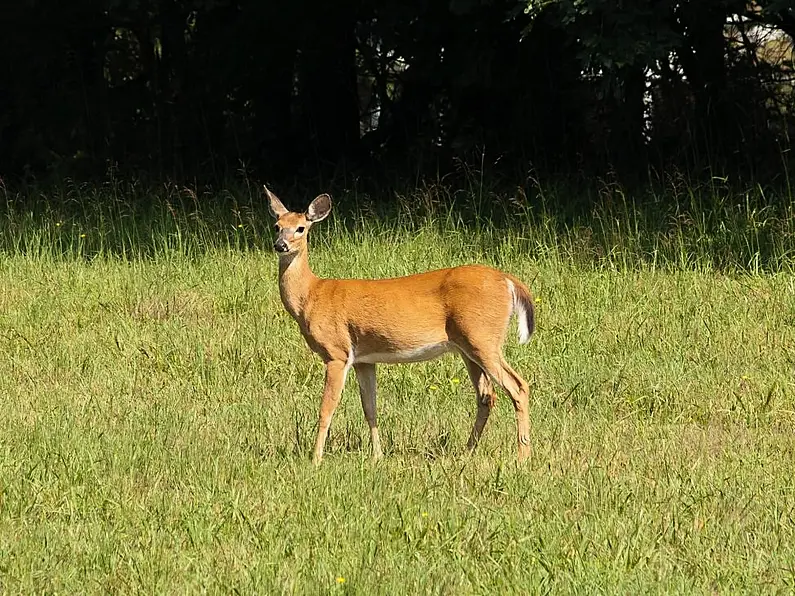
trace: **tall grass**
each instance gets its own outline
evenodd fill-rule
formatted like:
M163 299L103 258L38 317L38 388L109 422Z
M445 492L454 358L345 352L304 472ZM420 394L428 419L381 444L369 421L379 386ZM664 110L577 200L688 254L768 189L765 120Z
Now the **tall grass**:
M322 276L385 277L467 262L493 263L523 278L537 295L538 329L527 347L509 337L506 356L532 384L533 457L527 466L516 466L514 416L508 400L502 398L473 457L463 449L476 412L462 363L451 357L428 363L379 368L379 417L386 458L376 465L369 461L368 433L353 380L349 381L319 470L309 466L323 372L280 303L270 221L257 189L244 184L217 195L171 186L151 190L111 180L103 187L77 186L6 195L0 227L0 590L4 592L259 592L444 593L543 592L664 593L791 592L795 586L795 491L791 471L795 447L795 280L792 273L793 222L790 198L754 188L739 194L721 186L650 191L634 196L606 184L571 210L564 187L532 187L503 196L483 185L455 192L438 184L394 195L389 205L354 191L338 195L333 216L312 230L310 262ZM313 197L284 192L287 206L302 207Z
M584 189L562 184L530 184L509 193L475 179L470 186L453 190L439 182L384 196L373 196L350 190L335 198L336 226L319 233L326 238L347 239L348 235L386 235L432 228L442 234L459 234L467 239L466 252L476 245L486 251L504 244L532 258L550 257L579 266L626 268L709 269L727 272L774 272L791 270L795 250L795 203L788 187L770 190L757 186L739 190L720 179L694 186L674 176L664 184L656 184L631 195L619 185L606 183ZM148 187L112 179L101 185L66 183L61 187L13 192L1 188L5 207L0 218L0 251L33 256L152 258L174 253L190 256L209 250L259 250L269 244L271 224L259 187L246 180L219 192L176 186ZM295 191L288 194L293 202L307 202L313 195Z

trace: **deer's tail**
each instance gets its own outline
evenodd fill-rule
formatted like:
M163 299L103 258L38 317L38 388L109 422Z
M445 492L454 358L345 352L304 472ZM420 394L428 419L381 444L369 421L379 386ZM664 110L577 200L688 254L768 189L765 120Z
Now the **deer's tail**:
M528 288L518 279L512 276L507 276L509 288L513 299L512 312L517 315L518 323L519 344L524 344L528 342L535 327L535 309L532 295Z

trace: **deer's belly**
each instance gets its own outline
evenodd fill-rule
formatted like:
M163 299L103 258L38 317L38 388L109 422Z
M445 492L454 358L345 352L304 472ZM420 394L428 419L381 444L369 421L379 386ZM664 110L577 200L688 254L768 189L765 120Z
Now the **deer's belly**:
M358 354L354 353L354 363L407 363L424 361L433 359L454 350L454 346L449 342L438 343L411 349L386 352L373 352L362 354Z

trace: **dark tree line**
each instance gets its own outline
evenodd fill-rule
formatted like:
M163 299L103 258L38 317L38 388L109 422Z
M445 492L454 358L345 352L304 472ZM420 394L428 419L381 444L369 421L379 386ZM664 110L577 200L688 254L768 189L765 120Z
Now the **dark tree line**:
M384 0L376 3L363 0L71 0L19 0L0 7L0 177L48 174L97 175L110 165L132 171L148 171L164 177L223 177L242 165L270 179L345 168L370 172L383 168L441 167L482 154L506 167L555 173L616 171L625 175L673 165L693 172L710 168L759 176L776 175L795 127L794 63L795 15L791 0L623 0Z

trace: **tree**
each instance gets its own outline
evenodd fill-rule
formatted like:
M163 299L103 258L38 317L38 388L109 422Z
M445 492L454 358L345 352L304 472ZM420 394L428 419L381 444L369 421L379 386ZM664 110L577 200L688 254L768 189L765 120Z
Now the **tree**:
M164 177L202 177L220 179L243 164L269 179L338 168L341 163L367 175L384 167L444 169L454 162L485 153L513 172L529 168L549 173L618 171L621 176L642 175L649 164L700 169L704 166L759 174L795 128L792 67L776 58L760 32L774 37L778 56L792 51L795 16L789 0L628 0L618 3L605 0L386 0L382 2L299 0L284 4L247 0L78 0L70 3L25 0L0 6L0 175L100 174L111 164Z

